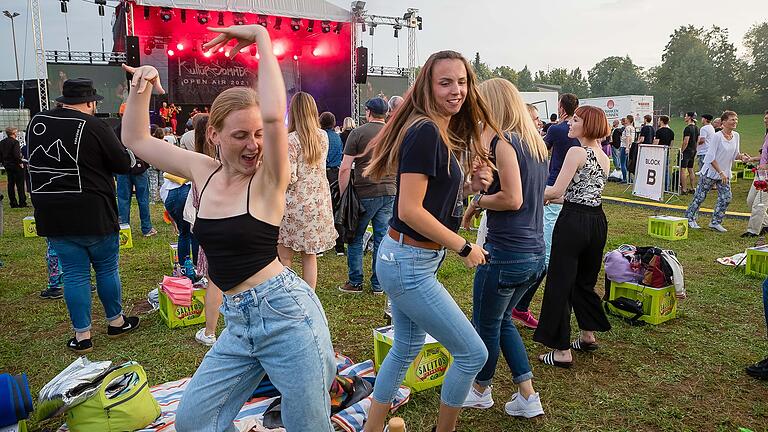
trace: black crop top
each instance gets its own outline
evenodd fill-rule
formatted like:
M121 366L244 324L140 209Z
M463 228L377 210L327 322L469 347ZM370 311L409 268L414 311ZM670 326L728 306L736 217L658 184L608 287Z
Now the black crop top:
M194 226L194 235L204 250L209 264L209 275L212 281L223 291L228 291L246 280L264 268L277 258L277 246L279 227L262 221L252 216L249 211L250 188L253 178L252 176L247 189L246 212L239 215L214 219L197 217ZM204 191L211 179L221 168L220 165L208 178L200 193L198 211L201 204Z

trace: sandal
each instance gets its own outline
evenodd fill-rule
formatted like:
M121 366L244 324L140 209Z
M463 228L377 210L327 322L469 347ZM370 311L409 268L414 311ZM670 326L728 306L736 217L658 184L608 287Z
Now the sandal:
M593 352L598 350L599 346L596 342L590 343L584 341L579 338L570 343L571 348L577 351L586 352Z
M573 365L573 361L567 362L563 362L555 360L555 352L554 350L547 353L542 357L538 357L540 361L546 365L554 366L567 369Z

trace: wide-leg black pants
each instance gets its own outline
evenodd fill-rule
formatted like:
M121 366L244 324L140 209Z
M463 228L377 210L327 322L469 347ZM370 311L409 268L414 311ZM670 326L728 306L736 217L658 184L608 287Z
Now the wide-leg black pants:
M550 260L538 327L534 334L534 340L554 349L565 350L570 347L570 315L573 308L580 329L588 331L609 331L611 326L602 307L601 299L595 291L598 275L600 271L607 234L607 221L601 206L595 207L566 202L555 225L553 232Z

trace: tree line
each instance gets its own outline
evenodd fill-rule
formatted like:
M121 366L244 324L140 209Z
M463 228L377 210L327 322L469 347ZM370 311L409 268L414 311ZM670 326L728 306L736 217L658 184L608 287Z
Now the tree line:
M660 65L645 69L635 64L630 57L611 56L602 60L585 73L579 67L572 70L560 68L532 73L526 65L520 72L506 65L492 68L482 61L478 52L472 64L480 80L498 77L511 81L522 91L537 91L537 84L560 86L562 92L573 93L582 98L639 94L654 95L656 108L672 114L678 114L686 111L713 112L731 109L741 113L763 113L768 107L768 21L752 26L744 36L743 43L748 52L742 57L738 57L735 45L730 41L727 29L715 26L707 28L690 25L677 28L671 36L663 52Z

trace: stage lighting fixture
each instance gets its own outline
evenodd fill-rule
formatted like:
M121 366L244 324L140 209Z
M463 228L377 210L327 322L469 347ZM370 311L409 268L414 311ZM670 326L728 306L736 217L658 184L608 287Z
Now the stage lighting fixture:
M219 54L220 53L224 52L224 47L220 47L218 50Z
M294 55L293 57L294 61L298 61L299 57L298 55Z
M418 30L423 30L423 22L422 17L419 16L415 19L417 19L417 24Z
M361 28L362 32L365 32L366 30L366 24L364 20L360 21L361 23Z
M224 14L221 12L218 13L217 25L222 26L224 26Z
M307 28L307 32L312 33L314 29L314 25L315 21L313 20L309 20L308 23Z
M173 11L169 8L162 8L160 13L160 17L163 22L168 22L172 19L174 15Z
M234 12L233 15L233 24L236 25L243 25L247 22L245 17L244 14L238 12Z
M257 24L262 26L266 28L268 25L268 19L267 15L263 15L261 13L258 17Z
M322 33L329 33L331 29L330 26L330 21L324 20L325 21L321 21L321 29Z
M365 7L366 3L365 1L353 1L351 4L351 8L353 13L356 13L363 12Z
M155 48L156 46L155 40L152 38L148 39L147 39L146 45L150 48L150 50Z
M178 51L183 51L185 47L183 43L179 42L181 43L177 43L176 47Z
M312 55L316 57L320 56L322 52L320 48L318 47L317 47L313 49L312 54Z
M298 18L292 18L291 21L291 29L294 31L299 31L300 29L301 24L301 20Z
M341 28L342 30L343 23L339 22L336 25L334 32L334 33L339 34L341 33ZM363 30L364 32L364 29Z
M148 6L144 6L144 13L143 13L145 21L150 19L150 7Z
M180 19L182 23L186 23L186 10L184 9L183 8L180 12Z
M144 54L148 56L152 54L153 50L149 46L145 45L144 50L143 49Z
M105 16L105 5L107 4L106 0L95 0L94 2L97 6L98 4L98 12L99 16Z
M280 30L281 28L282 18L280 17L278 17L275 19L274 30Z
M203 53L203 56L207 58L210 58L212 55L213 54L209 51L207 51Z
M170 58L171 57L175 55L175 53L172 49L168 49L170 50L167 50L167 54Z
M210 17L208 11L203 11L201 10L197 12L197 18L196 16L197 22L201 25L206 25L210 21Z
M70 0L60 0L60 4L61 12L63 13L67 13L68 11L67 2Z
M375 31L375 27L378 25L375 23L370 23L369 28L369 34L370 36L374 36Z
M398 35L399 30L401 30L403 25L397 24L393 27L394 29L394 37L396 38L400 37Z

